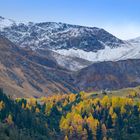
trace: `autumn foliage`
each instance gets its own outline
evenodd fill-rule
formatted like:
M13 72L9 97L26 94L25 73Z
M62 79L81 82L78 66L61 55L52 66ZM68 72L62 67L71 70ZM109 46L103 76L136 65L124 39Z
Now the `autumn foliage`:
M80 139L85 140L101 140L116 139L121 138L119 139L139 138L140 128L140 101L133 98L137 95L132 94L131 96L127 97L116 97L114 96L110 97L106 95L104 97L100 98L89 96L85 92L81 92L78 94L72 94L58 95L46 97L21 99L19 98L14 101L10 101L10 99L6 99L0 98L0 120L8 125L13 127L17 126L18 130L28 130L30 137L31 131L35 133L31 135L36 135L41 138L41 140L49 139L78 140ZM7 105L11 104L10 107ZM35 139L39 138L32 138Z

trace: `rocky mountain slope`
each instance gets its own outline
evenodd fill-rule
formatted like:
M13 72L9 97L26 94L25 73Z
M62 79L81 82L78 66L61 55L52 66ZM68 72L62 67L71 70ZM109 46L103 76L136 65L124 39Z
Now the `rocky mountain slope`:
M83 69L77 73L76 74L76 79L75 83L81 92L82 89L83 90L87 90L87 91L107 89L111 90L114 89L120 89L126 87L134 87L140 85L140 59L131 59L129 60L123 60L115 62L111 61L105 62L96 63L88 67Z
M35 52L31 50L23 49L18 47L8 40L7 39L0 36L0 87L4 88L5 91L9 93L10 91L11 95L13 93L17 96L25 96L23 97L32 96L39 96L53 94L61 93L76 92L76 88L72 85L71 79L72 80L71 76L71 72L63 68L56 63L53 59L39 55Z

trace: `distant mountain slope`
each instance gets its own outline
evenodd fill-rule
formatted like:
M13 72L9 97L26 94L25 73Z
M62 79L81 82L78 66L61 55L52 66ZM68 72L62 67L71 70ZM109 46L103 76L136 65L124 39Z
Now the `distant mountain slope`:
M0 38L0 86L4 88L6 90L11 92L11 94L14 93L18 93L19 96L38 96L52 94L62 93L75 92L76 90L72 84L72 81L70 84L71 76L71 72L59 66L55 61L50 58L45 57L41 56L30 50L23 49L18 47L5 38L1 37Z
M137 60L126 60L115 62L102 62L94 64L88 67L83 69L77 73L75 77L76 77L75 84L76 85L78 86L79 90L88 90L86 91L109 89L118 89L126 87L134 87L138 85L140 85L140 59L135 59Z

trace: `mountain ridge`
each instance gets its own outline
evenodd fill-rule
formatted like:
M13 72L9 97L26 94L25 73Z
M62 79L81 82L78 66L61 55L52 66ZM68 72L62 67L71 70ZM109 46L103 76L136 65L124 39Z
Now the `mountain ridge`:
M68 45L73 45L70 47L75 47L76 43L72 44L70 43L73 43L66 39L68 37L75 37L79 36L78 38L82 41L80 37L82 37L84 42L84 40L89 41L88 44L88 48L89 49L93 51L97 51L97 49L102 49L104 48L104 44L103 44L98 40L103 40L104 38L104 42L105 44L111 46L109 47L113 47L114 44L116 48L116 46L124 43L123 41L117 38L109 33L103 29L102 29L95 27L88 27L84 26L72 25L64 23L49 22L37 23L30 22L28 23L19 23L13 22L16 24L12 24L11 22L11 26L8 29L7 24L5 28L3 27L1 34L2 34L15 43L16 43L21 46L30 46L31 45L26 39L26 37L32 40L33 41L35 41L36 38L39 42L37 42L33 43L34 47L33 45L34 49L36 47L42 48L46 45L51 45L51 48L56 47L56 49L59 49L59 44L60 41L64 41L58 39L57 34L61 38L65 37L65 38L64 42L66 43L67 40ZM17 37L18 39L14 40L7 32L8 30L12 35ZM112 38L113 42L108 42L107 37L108 37ZM41 41L45 39L45 41L51 41L51 40L53 41L47 44L45 43L47 42L41 42ZM65 48L65 45L61 42L61 48ZM83 49L87 49L86 47L82 46L82 44L79 44ZM53 42L54 44L57 40L58 44L55 44L57 46L53 46ZM24 37L24 40L21 39L20 36ZM16 34L14 34L15 30L16 32L18 36L16 36ZM96 48L95 44L95 42L97 46L98 44L98 48ZM90 49L90 45L91 43L92 47ZM6 20L8 19L4 19L3 21ZM25 33L29 32L28 33L28 34ZM46 44L44 45L43 43L44 43ZM83 44L83 45L87 45L85 44ZM85 50L88 51L90 51L89 50ZM29 34L30 36L27 35ZM91 38L92 40L89 39ZM99 35L100 33L100 37Z

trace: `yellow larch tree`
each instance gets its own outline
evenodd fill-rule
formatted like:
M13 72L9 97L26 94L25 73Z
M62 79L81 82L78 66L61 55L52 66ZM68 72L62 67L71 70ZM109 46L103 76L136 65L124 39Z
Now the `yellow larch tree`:
M6 120L8 121L6 122L10 125L14 123L13 122L12 116L13 115L9 114Z
M5 105L3 101L0 101L0 112L3 108L4 110Z

